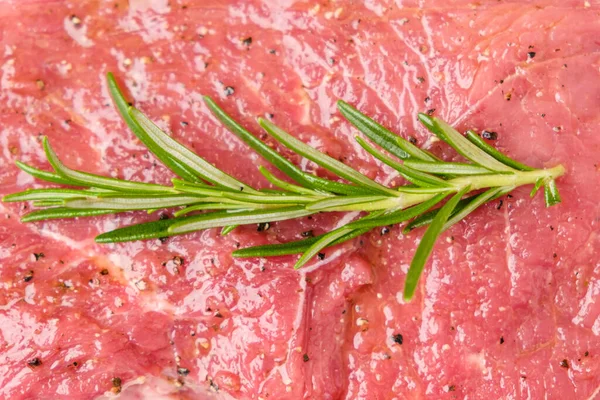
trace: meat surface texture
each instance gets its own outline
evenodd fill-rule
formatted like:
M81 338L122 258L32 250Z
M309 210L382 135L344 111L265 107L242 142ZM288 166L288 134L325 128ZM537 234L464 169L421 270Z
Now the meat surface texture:
M318 234L356 218L355 214L327 214L274 224L260 233L255 226L239 227L226 237L213 230L162 240L106 245L94 244L95 234L132 223L158 219L160 214L128 213L111 216L21 224L18 219L32 207L26 204L0 204L0 399L94 399L119 395L125 399L590 399L600 399L600 38L600 4L597 0L525 1L411 0L354 2L182 0L39 1L11 0L0 3L0 196L32 187L50 187L15 168L16 159L47 169L40 138L46 134L59 156L72 168L134 180L167 183L173 175L153 159L121 121L108 95L104 74L113 71L133 103L177 139L229 173L259 187L268 187L256 167L267 164L214 119L200 97L210 95L230 114L259 136L256 116L266 116L298 138L387 185L402 183L392 171L374 161L351 140L357 133L336 110L335 101L342 98L402 136L449 160L453 155L418 124L415 113L428 110L459 128L497 132L494 145L514 158L539 168L564 164L568 174L558 180L563 204L546 209L541 195L530 200L528 188L519 188L509 197L489 203L441 236L411 304L401 300L406 271L423 230L403 235L399 226L368 234L330 250L303 270L293 271L294 256L265 259L235 259L229 254L236 248L298 239L308 230ZM304 170L323 173L312 164L291 156Z

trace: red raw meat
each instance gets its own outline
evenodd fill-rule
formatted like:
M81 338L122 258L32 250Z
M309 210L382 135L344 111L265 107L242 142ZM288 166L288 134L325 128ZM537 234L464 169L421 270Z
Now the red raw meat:
M318 233L349 221L354 215L335 214L273 224L265 233L243 226L224 238L214 230L161 240L97 246L93 236L116 227L159 217L142 213L26 224L17 221L29 208L22 204L0 204L0 397L8 399L91 399L121 392L121 398L366 399L597 399L600 395L600 60L600 6L597 1L520 1L414 0L346 2L179 0L46 1L14 0L0 4L0 195L45 185L15 168L16 159L47 169L39 138L45 134L68 166L123 178L166 183L172 175L151 157L120 120L109 97L104 75L113 70L137 106L173 136L219 167L253 185L267 186L256 167L266 164L212 117L200 97L208 94L253 132L260 133L254 118L266 114L290 133L386 184L399 183L391 170L376 163L351 140L358 133L336 112L335 101L341 97L401 135L447 158L451 155L416 122L416 112L430 110L458 127L497 131L496 146L518 160L539 167L564 163L569 173L558 182L564 203L546 210L540 195L530 200L527 187L482 208L441 236L412 303L401 301L406 271L422 231L403 236L400 227L374 232L326 252L326 256L297 273L292 267L295 257L239 260L229 255L234 248L298 239L304 230ZM315 166L293 157L307 171Z

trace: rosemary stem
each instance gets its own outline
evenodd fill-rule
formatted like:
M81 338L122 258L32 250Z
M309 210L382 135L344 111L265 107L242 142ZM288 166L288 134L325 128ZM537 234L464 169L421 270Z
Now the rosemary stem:
M448 181L458 189L470 185L472 190L487 188L506 186L520 186L530 184L535 184L538 179L547 180L554 179L564 175L565 169L561 164L549 169L541 169L530 171L519 171L512 174L494 174L456 178Z
M448 194L458 192L469 185L471 191L488 188L499 187L515 187L530 184L535 184L538 179L547 180L555 179L565 174L565 168L561 165L549 169L541 169L530 171L516 171L510 175L505 173L462 177L453 179L448 181L452 186L448 188L442 188L438 191L425 193L400 193L399 197L392 198L379 201L346 206L344 205L328 207L326 211L350 211L354 210L365 211L374 211L386 209L404 209L424 202L447 189Z

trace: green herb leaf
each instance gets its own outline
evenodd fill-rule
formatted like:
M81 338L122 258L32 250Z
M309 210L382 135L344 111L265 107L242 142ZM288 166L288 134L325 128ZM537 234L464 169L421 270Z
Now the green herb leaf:
M169 233L174 234L178 234L211 228L227 226L228 225L240 225L264 223L297 218L309 215L314 213L301 207L287 207L283 208L262 210L250 211L228 212L211 213L191 216L184 221L178 222L169 228Z
M227 114L209 97L205 96L204 99L206 104L216 117L233 133L278 169L292 179L308 188L334 193L343 194L367 194L371 192L363 188L332 181L309 174L301 170L274 150L256 138L235 121Z
M361 174L352 168L316 150L290 135L269 121L259 118L258 122L267 132L279 142L296 153L316 163L329 171L362 187L368 188L375 192L390 195L396 195L396 192L376 182Z
M429 162L417 160L409 160L404 161L405 166L416 170L438 175L475 175L490 174L494 172L477 165L461 163L447 162Z
M61 207L53 208L33 211L25 215L21 218L21 222L33 222L46 220L61 219L81 217L86 217L117 213L117 211L111 210L107 210L93 209L89 210L83 209L72 209Z
M401 193L412 194L417 195L445 193L447 193L450 191L455 190L455 188L449 187L421 187L410 185L403 186L397 187L397 191Z
M267 169L263 166L259 166L259 170L264 177L271 183L276 186L287 191L300 194L311 195L324 195L328 192L320 192L295 185L277 178Z
M451 213L461 198L470 189L466 187L456 194L441 208L423 236L414 256L407 274L404 289L404 301L410 301L414 295L420 276L427 261L433 249L435 243Z
M218 210L249 210L248 205L244 204L218 203L199 203L185 208L175 212L173 216L177 217L185 215L195 211Z
M449 220L445 225L444 230L448 229L452 225L460 220L459 215L463 218L483 203L482 200L492 201L510 192L515 187L509 186L511 187L503 187L493 188L483 193L465 198L459 201L457 205L452 212ZM439 208L421 214L408 224L406 226L402 232L406 234L415 229L430 224L440 210ZM465 212L465 207L471 207L471 209ZM489 192L494 194L492 196L488 196Z
M216 202L222 201L227 202L234 203L238 203L240 202L228 199L222 199L222 194L226 192L233 193L239 193L239 191L226 188L216 187L202 184L194 183L183 181L177 179L173 179L172 182L175 189L180 192L191 194L195 194L203 196L206 196L206 198L212 198Z
M543 178L539 178L535 183L534 187L533 188L530 193L530 197L533 198L541 187L542 187L544 183L544 179Z
M406 159L410 157L417 159L428 161L436 161L435 157L400 137L394 134L344 101L340 100L336 103L339 110L348 121L375 143L397 157L402 159Z
M493 147L487 143L478 135L472 131L467 131L467 139L477 146L477 147L485 152L500 162L508 166L517 170L524 171L530 171L534 170L534 169L524 164L518 162L507 156L503 154Z
M75 186L79 186L76 182L72 181L57 174L50 172L41 170L19 161L15 161L15 163L20 169L36 178L49 182L67 185Z
M49 189L28 189L22 192L7 195L2 200L5 202L15 202L41 200L60 200L93 196L101 194L106 192L91 191L87 190L64 189L54 188Z
M360 137L355 137L356 141L369 153L379 160L398 171L404 178L416 185L426 187L434 187L438 188L443 187L448 187L452 186L442 179L437 177L408 167L392 159L372 146Z
M164 164L175 173L182 178L194 182L199 181L193 170L184 163L179 162L176 158L174 158L161 147L157 145L137 123L131 117L128 111L130 107L116 81L112 73L108 71L107 76L107 83L110 94L117 109L120 115L127 125L139 140Z
M202 202L206 202L206 199L198 197L177 195L148 195L144 196L128 195L109 195L111 196L91 197L83 199L79 198L64 201L65 208L80 209L99 209L122 210L143 210L168 208L187 205Z
M235 257L243 258L254 257L263 257L289 255L304 253L314 243L325 235L319 235L314 237L286 243L257 246L236 250L231 254ZM330 246L333 246L355 238L367 232L372 228L367 228L365 229L355 229L331 243Z
M128 113L134 121L138 124L157 145L162 147L169 153L172 158L182 161L200 177L218 186L221 186L236 190L242 190L248 193L258 193L253 188L230 176L212 165L167 135L143 114L135 108L131 108Z
M561 198L558 191L555 180L551 179L546 182L544 189L545 201L547 208L557 204L561 202Z
M119 191L127 191L135 193L170 193L174 192L172 189L164 186L150 183L142 183L110 178L88 173L71 170L62 164L50 146L48 139L44 136L43 144L48 160L59 175L81 186L87 186Z
M443 231L448 229L456 223L464 219L468 215L482 205L488 202L512 191L515 187L496 187L488 190L472 198L463 206L459 208L455 207L448 221L444 224Z
M65 200L37 200L33 201L33 206L36 207L47 207L62 206L64 201Z
M287 243L271 244L267 245L255 246L237 250L232 253L232 256L240 258L259 257L265 257L298 254L305 252L309 247L319 239L322 235Z
M319 199L321 197L309 197L296 195L279 191L274 194L269 194L265 192L258 192L258 194L247 194L239 192L221 190L201 185L193 184L177 180L173 180L174 187L178 190L183 192L207 196L205 199L208 201L236 204L244 204L251 208L271 208L275 205L285 206L294 205L306 204Z
M236 228L239 226L237 225L231 225L227 226L224 226L221 231L221 235L224 236L225 236L230 233Z
M345 235L352 231L352 229L343 228L341 229L337 229L321 236L316 242L309 246L299 259L294 265L294 269L299 269L304 265L313 257L318 254L321 250L330 245Z
M181 222L190 217L181 217L179 218L167 219L133 225L111 231L97 236L94 240L98 243L113 243L162 238L174 235L174 233L169 232L168 228L173 225Z
M479 165L492 171L507 172L513 171L513 169L498 161L493 157L483 151L468 140L448 124L441 120L419 112L419 119L429 130L451 146L460 154L464 157Z

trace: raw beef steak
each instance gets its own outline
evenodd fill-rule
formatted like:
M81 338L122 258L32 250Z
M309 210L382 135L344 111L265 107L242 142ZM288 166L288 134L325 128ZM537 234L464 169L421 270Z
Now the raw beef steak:
M18 218L30 210L27 204L0 204L0 397L7 399L89 399L97 397L207 399L597 399L600 392L600 8L598 1L408 0L355 2L179 0L41 1L11 0L0 3L0 195L44 185L13 166L16 159L47 169L40 138L45 134L68 167L118 177L166 184L173 175L153 159L119 119L108 94L104 74L113 70L134 104L184 144L229 173L261 188L268 185L256 168L266 164L212 117L200 96L208 94L251 131L261 135L254 118L265 115L297 137L385 184L401 183L392 170L375 162L351 140L357 133L336 111L335 100L342 98L401 135L447 159L452 154L419 125L415 113L428 110L458 127L496 132L495 146L518 160L539 167L565 164L568 174L558 181L564 203L546 210L540 195L530 200L528 187L488 204L442 236L423 275L417 295L409 305L401 300L406 271L423 230L403 235L399 226L371 233L325 252L324 258L297 272L291 268L296 258L234 259L230 254L235 248L298 239L310 229L316 234L348 222L357 215L333 214L275 224L261 233L253 226L239 227L226 237L213 230L162 240L109 245L95 245L93 236L116 227L159 218L160 214L128 213L111 216L21 224ZM304 170L320 172L311 163L292 157Z

